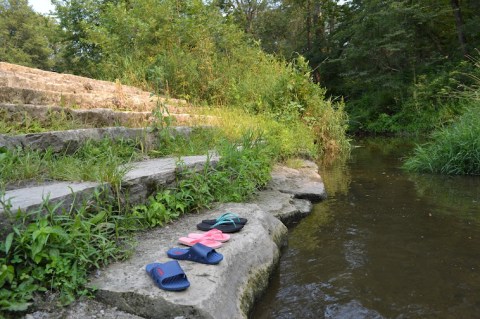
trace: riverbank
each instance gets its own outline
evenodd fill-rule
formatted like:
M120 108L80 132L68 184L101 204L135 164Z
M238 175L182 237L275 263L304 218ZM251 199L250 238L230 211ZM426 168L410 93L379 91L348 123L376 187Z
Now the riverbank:
M277 165L272 172L272 179L265 189L257 193L253 199L245 203L231 203L221 204L197 214L187 214L169 225L142 233L136 237L137 245L131 257L126 261L113 264L95 274L90 280L90 286L97 288L96 297L97 301L81 300L66 308L56 309L48 302L43 304L38 311L28 315L24 318L140 318L215 318L246 318L255 301L267 287L269 277L279 258L281 248L286 243L287 228L281 221L286 223L306 215L311 211L312 203L323 199L327 196L316 164L304 160L300 168L295 169ZM195 230L196 223L203 219L219 215L230 210L250 220L241 232L232 235L232 239L217 250L224 255L224 260L218 266L211 266L185 261L180 262L192 286L183 292L167 292L157 288L144 270L145 265L155 261L164 262L168 260L165 252L168 248L178 246L177 239Z

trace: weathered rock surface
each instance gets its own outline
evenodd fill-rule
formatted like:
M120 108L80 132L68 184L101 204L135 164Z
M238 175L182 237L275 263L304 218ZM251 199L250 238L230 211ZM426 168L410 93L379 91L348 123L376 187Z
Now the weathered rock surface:
M27 211L38 208L46 199L51 204L55 204L62 201L66 208L71 205L75 196L78 201L82 197L89 196L95 188L100 186L100 183L90 182L56 182L50 184L18 189L5 192L5 202L10 204L12 212L20 209L23 211ZM4 209L0 207L0 215Z
M295 198L293 194L283 193L277 190L266 190L258 193L251 202L257 204L261 209L270 213L275 217L282 221L285 225L304 217L310 213L312 209L312 203L308 200Z
M272 179L269 185L270 188L276 189L281 192L289 194L293 194L295 198L302 199L306 199L314 203L326 199L327 195L321 178L318 172L318 168L316 164L310 161L304 160L302 167L295 169L277 165L272 172Z
M105 107L115 109L143 111L150 111L154 109L158 102L176 105L187 103L183 100L160 98L151 96L150 92L143 91L137 88L107 81L103 81L67 74L60 74L3 62L0 62L0 102L19 104L37 104L41 105L74 106L82 108L92 108Z
M187 156L180 159L176 158L168 158L154 159L127 165L131 167L123 178L122 189L129 197L129 203L139 203L143 201L161 187L170 185L175 182L176 174L183 169L191 169L195 171L203 170L207 162L213 167L218 163L219 159L218 155L210 155L208 156Z
M152 123L154 119L152 112L120 111L100 107L88 109L77 109L65 107L28 104L22 104L0 103L0 116L6 121L23 121L26 116L32 119L43 125L47 125L53 119L62 119L75 121L79 126L104 127L115 125L133 127L145 127ZM168 106L168 112L162 115L172 117L175 125L182 125L205 124L214 122L215 117L198 115L193 114L197 111L194 107L178 106Z
M104 302L117 308L147 318L173 318L180 315L186 318L214 318L218 319L245 318L256 297L266 288L271 270L278 261L280 248L286 239L287 229L282 223L270 214L263 211L255 204L225 204L207 214L185 216L173 225L152 231L139 237L135 254L128 261L112 265L106 269L96 278L90 284L97 287L97 298ZM224 259L219 265L207 265L186 261L179 261L191 284L187 290L180 292L168 292L157 288L145 271L145 265L152 262L165 262L169 260L165 252L171 247L176 247L178 238L194 231L197 223L206 218L213 218L227 211L232 211L248 219L247 225L238 233L232 234L231 239L216 250L224 255Z
M93 300L77 301L74 305L53 311L48 309L39 310L25 316L24 319L101 319L143 319L143 317L138 316L124 312L118 309ZM171 319L183 319L181 318L176 318L172 317Z
M128 165L130 169L124 178L122 185L122 194L126 195L131 203L138 203L143 202L158 189L164 186L168 186L174 183L177 172L184 169L201 170L208 161L214 167L219 159L217 155L210 155L208 156L188 156L181 158L182 165L177 166L179 159L175 158L166 158L154 159L142 162L132 163ZM16 212L19 208L23 211L30 211L39 209L42 205L47 197L52 205L62 202L61 207L68 210L74 205L81 204L83 200L88 198L96 188L101 187L109 190L109 185L90 182L55 182L49 184L31 187L27 187L6 191L3 196L2 201L11 205L11 211ZM4 208L0 206L0 234L8 232L10 226L10 222L5 216Z
M0 134L0 147L15 149L19 148L42 151L49 149L55 153L63 152L69 154L74 152L87 141L99 141L106 138L113 140L118 140L120 139L137 141L142 143L146 149L151 148L158 140L157 133L148 129L136 128L114 127L108 127L106 128L96 128L46 132L44 133L38 133L24 134L12 136L8 135ZM192 132L193 128L189 127L173 127L169 129L173 136L180 135L187 136Z

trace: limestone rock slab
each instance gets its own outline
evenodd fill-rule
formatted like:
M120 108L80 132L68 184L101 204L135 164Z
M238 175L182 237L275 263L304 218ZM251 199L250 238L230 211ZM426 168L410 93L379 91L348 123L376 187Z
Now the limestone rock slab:
M295 169L277 165L272 172L272 179L268 186L269 188L278 190L278 191L289 194L293 194L295 198L302 199L306 199L314 203L326 199L327 195L323 182L318 172L318 168L316 164L310 161L304 161L302 167Z
M219 155L185 156L180 159L176 158L165 158L155 159L129 164L123 167L127 172L122 181L122 189L128 196L129 203L139 203L143 201L151 195L161 187L172 185L175 181L177 173L183 169L191 169L195 171L202 170L208 161L210 165L215 166L219 160Z
M285 224L288 224L304 217L310 213L312 209L312 204L309 200L301 199L296 199L293 194L283 193L277 190L265 190L256 194L251 203L257 204L262 210L271 214L280 220Z
M40 206L44 199L48 199L50 203L57 203L63 200L65 205L67 205L69 200L73 200L73 196L77 193L88 191L92 191L101 184L94 182L57 182L51 184L24 188L6 191L4 197L5 201L10 203L12 211L15 211L19 209L24 210L30 210ZM0 213L3 212L3 208L0 208Z
M92 286L97 288L97 299L121 310L147 318L171 318L183 316L185 318L207 318L224 319L246 318L254 301L267 286L270 272L278 261L281 247L287 237L287 229L280 221L253 204L224 204L208 213L199 215L195 214L186 215L180 220L166 227L148 232L138 237L138 245L132 258L121 263L112 264L90 281ZM243 230L232 235L230 240L217 250L224 255L224 260L219 265L207 265L186 261L179 261L191 284L187 290L180 292L170 292L159 289L145 272L145 265L154 262L165 262L170 260L165 253L169 248L178 246L177 242L178 238L196 230L195 224L206 218L214 218L227 211L232 211L249 220Z
M46 132L42 133L35 133L12 136L0 134L0 147L5 147L10 149L23 148L33 150L43 151L50 149L55 153L64 152L68 154L75 152L79 147L88 141L99 141L106 138L114 140L122 139L127 140L141 141L146 149L152 148L158 139L156 133L147 129L139 128L110 127L104 128L96 128ZM193 129L189 127L172 127L170 130L173 136L182 135L187 136L191 133Z
M94 182L58 182L50 184L6 191L1 199L4 203L10 205L10 210L13 214L19 210L26 211L36 210L41 207L44 201L48 199L48 203L54 205L61 202L61 208L68 209L90 196L96 188L102 185ZM0 233L8 232L10 227L10 220L6 218L4 209L0 205Z

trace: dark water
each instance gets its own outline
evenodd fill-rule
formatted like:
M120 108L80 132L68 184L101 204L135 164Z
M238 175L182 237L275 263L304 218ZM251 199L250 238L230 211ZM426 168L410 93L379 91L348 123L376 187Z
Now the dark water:
M315 206L313 213L290 229L288 246L283 253L278 269L273 276L267 293L258 303L250 318L464 318L480 318L480 177L457 177L423 176L408 174L399 169L401 158L413 148L408 141L371 139L358 141L350 160L320 170L330 199Z

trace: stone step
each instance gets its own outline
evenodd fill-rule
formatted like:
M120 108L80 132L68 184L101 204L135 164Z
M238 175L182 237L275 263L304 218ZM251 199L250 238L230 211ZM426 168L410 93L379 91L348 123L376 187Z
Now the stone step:
M137 141L142 144L147 151L158 144L158 132L149 129L139 128L111 127L105 128L96 128L46 132L42 133L34 133L11 136L10 135L0 134L0 147L4 147L13 150L17 148L40 151L45 151L48 149L55 153L61 153L72 154L82 145L88 141L100 141L106 138L113 140L130 140ZM191 134L193 127L180 126L178 127L170 127L169 131L172 136L177 136L181 135L187 137ZM207 127L202 128L207 129Z
M116 93L120 91L126 94L139 95L150 93L131 86L123 85L119 83L99 80L68 74L62 74L13 64L0 62L0 86L18 87L60 92L70 93L89 92L101 92ZM175 99L171 99L177 104L186 104L185 100ZM42 87L48 87L51 89L42 89Z
M219 157L216 155L207 155L203 156L187 156L180 158L166 158L154 159L142 162L137 162L128 164L129 169L122 183L122 194L128 197L129 201L134 204L143 202L151 195L161 188L173 185L176 181L175 177L177 173L184 169L201 170L208 161L213 167L218 163ZM57 204L62 202L61 208L70 210L72 206L82 204L79 199L83 199L89 196L95 188L108 188L110 185L91 182L53 182L46 185L39 185L6 191L0 198L3 202L9 205L12 212L19 210L26 211L32 211L40 209L44 203L44 199L48 198L50 204ZM10 220L6 218L4 208L0 206L0 233L5 234L10 226ZM182 165L177 165L180 161Z
M131 127L144 127L152 124L154 117L152 112L137 112L117 111L105 108L87 109L75 109L55 106L51 106L27 104L22 104L0 103L0 116L5 121L22 121L26 115L40 123L47 125L51 120L52 116L58 115L59 118L64 118L78 122L79 125L98 127L103 127L117 125ZM173 106L168 108L168 112L164 113L163 116L169 116L174 120L173 125L193 125L210 124L215 122L216 117L212 116L189 114L195 112L194 108L178 107Z
M66 93L27 88L0 86L0 103L29 104L82 108L110 108L115 110L146 111L153 111L157 105L157 101L164 104L168 108L178 105L175 100L162 97L152 97L148 94L144 95L113 94L77 93Z
M0 62L0 102L9 103L36 104L64 106L73 106L85 108L93 108L104 107L116 109L143 111L152 111L159 102L169 105L187 105L185 100L161 97L156 96L152 97L150 93L131 86L122 85L117 82L102 81L68 74L61 74Z
M11 72L2 70L0 65L0 86L28 88L57 92L73 93L88 92L114 93L118 91L120 86L123 93L128 94L132 94L136 95L145 93L140 89L128 86L124 86L113 82L101 81L74 76L71 79L69 74L59 74L40 70L43 74L33 74L22 72Z

